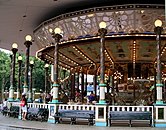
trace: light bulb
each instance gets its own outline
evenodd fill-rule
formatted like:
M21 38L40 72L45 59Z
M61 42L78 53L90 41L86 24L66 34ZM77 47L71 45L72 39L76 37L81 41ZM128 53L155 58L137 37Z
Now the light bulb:
M31 59L30 64L34 64L34 61L32 60Z
M25 40L27 41L31 41L32 39L31 35L26 35Z
M49 28L49 32L52 33L53 31L53 29L51 28Z
M60 34L62 32L60 28L55 28L54 31L55 34Z
M161 27L162 25L162 21L158 19L157 19L154 24L155 24L155 27Z
M13 43L12 46L12 48L18 48L18 47L17 43Z
M22 60L22 56L18 56L18 60L21 61Z
M106 28L106 23L104 22L100 22L99 25L100 28Z
M49 66L49 64L45 64L45 68L48 68Z

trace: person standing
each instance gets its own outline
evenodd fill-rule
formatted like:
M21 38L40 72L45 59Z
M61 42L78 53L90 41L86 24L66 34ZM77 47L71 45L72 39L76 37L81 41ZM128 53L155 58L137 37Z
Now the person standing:
M22 120L26 120L27 110L27 103L26 94L24 92L22 95L21 103L20 104L22 108Z
M7 99L5 99L2 105L2 110L7 110L7 103L8 105Z

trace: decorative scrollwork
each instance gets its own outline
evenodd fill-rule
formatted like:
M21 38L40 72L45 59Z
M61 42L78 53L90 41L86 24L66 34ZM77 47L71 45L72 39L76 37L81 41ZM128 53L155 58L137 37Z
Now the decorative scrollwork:
M130 5L125 5L120 8L119 6L103 7L83 10L66 14L61 15L47 21L43 23L34 31L35 41L38 46L39 49L46 46L53 42L51 35L48 30L51 28L60 27L63 32L63 41L68 41L66 40L74 39L90 37L96 36L99 28L98 26L101 21L105 21L107 24L108 35L116 34L133 33L153 33L154 31L154 21L159 18L162 20L165 25L164 12L164 7L162 6L148 6Z

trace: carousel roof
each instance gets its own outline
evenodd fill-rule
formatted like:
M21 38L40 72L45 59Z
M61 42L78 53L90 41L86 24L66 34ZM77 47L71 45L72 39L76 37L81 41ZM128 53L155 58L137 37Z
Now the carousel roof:
M112 73L112 68L115 67L116 68L118 64L121 64L122 68L125 69L127 65L134 62L140 64L154 64L156 59L156 36L154 32L154 23L156 19L162 20L163 24L164 30L162 34L161 45L162 56L161 59L163 63L166 62L165 53L165 44L166 40L165 33L165 27L164 7L163 5L141 4L129 4L125 5L118 5L98 7L91 8L77 11L60 15L44 22L37 27L34 31L35 41L40 49L37 54L38 57L47 62L53 64L54 62L54 40L49 32L49 29L58 27L62 30L62 34L63 38L59 44L59 65L64 68L69 69L73 68L77 71L82 71L82 70L86 73L96 73L95 70L99 70L100 66L100 38L98 34L99 27L99 23L103 21L107 23L107 32L105 42L105 59L106 73Z
M0 24L0 48L11 50L11 46L13 42L17 42L19 51L20 52L24 53L22 52L26 49L23 43L25 42L24 36L28 34L32 34L33 36L33 31L38 25L47 20L62 14L64 14L75 11L102 6L107 6L127 4L159 4L164 6L165 3L164 0L158 0L160 1L152 0L135 0L137 1L129 0L98 0L97 1L91 0L1 0L0 3L0 17L1 15ZM34 40L33 44L30 49L30 53L31 55L35 55L36 51L40 49L42 49L41 48L37 46L35 41Z

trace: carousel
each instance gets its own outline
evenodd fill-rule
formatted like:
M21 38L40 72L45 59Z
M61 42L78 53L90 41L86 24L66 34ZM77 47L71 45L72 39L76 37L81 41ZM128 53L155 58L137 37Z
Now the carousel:
M36 54L36 56L47 64L51 65L51 72L52 86L51 93L53 97L51 101L42 103L28 103L28 108L37 109L46 109L48 113L46 120L49 123L60 123L63 118L70 118L70 124L76 124L79 119L88 121L88 125L103 126L112 126L112 120L115 120L121 124L121 120L126 120L131 127L135 123L146 123L150 126L155 127L166 127L166 115L165 94L166 52L166 41L164 4L152 4L149 2L145 2L145 4L137 4L115 5L109 4L105 6L86 8L72 12L67 12L57 16L42 23L34 30L34 41L39 49ZM95 103L85 101L85 97L87 97L87 75L93 75L93 88L92 93ZM60 100L66 93L68 91L70 102L63 102ZM20 106L20 102L11 102L13 106ZM30 46L32 43L30 39L24 42ZM24 91L28 89L25 82L24 87ZM21 119L21 111L19 111L19 119ZM26 69L26 73L28 76L28 69ZM79 100L79 105L75 102ZM27 47L27 52L29 51Z
M151 102L155 102L156 98L156 76L158 75L160 81L164 83L164 75L166 71L165 67L166 57L165 51L166 47L165 25L164 9L164 5L145 5L135 4L137 5L108 6L91 8L68 13L57 16L44 22L34 30L35 42L40 49L36 54L37 57L46 62L54 66L54 79L53 87L56 87L55 92L58 91L58 86L65 83L60 82L59 70L70 72L70 78L64 77L65 81L71 80L70 88L71 92L71 98L74 98L76 83L77 81L74 77L81 75L82 81L76 84L81 84L81 90L82 96L84 91L86 91L86 82L84 82L84 75L91 74L89 75L94 75L94 94L97 95L97 85L100 85L100 91L99 102L105 100L111 101L110 104L125 105L140 105L142 104L147 105ZM156 39L155 23L158 18L162 24L163 29L160 35L160 40ZM161 75L156 73L160 67ZM159 40L160 43L159 49L157 46ZM106 95L104 89L107 88ZM56 101L57 96L53 97ZM153 89L150 88L154 85Z

